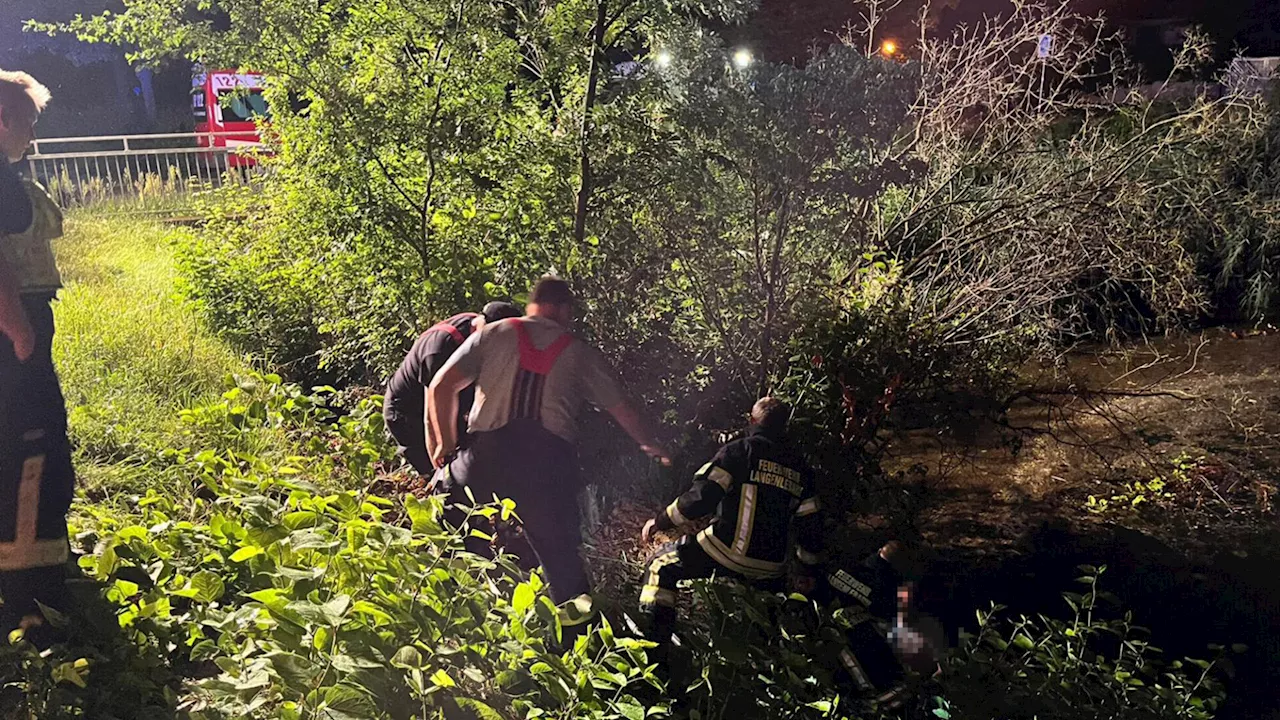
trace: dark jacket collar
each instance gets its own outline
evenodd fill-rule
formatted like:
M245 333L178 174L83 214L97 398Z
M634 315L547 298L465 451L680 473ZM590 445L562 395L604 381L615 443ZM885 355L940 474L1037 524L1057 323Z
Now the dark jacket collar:
M775 442L783 442L786 436L785 429L767 429L761 426L754 424L748 427L747 437L760 437L771 440Z

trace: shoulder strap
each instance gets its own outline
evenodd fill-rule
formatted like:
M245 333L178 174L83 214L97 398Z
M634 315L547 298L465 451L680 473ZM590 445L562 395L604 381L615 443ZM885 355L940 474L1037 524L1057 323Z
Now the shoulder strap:
M447 322L440 322L428 329L424 334L428 334L434 332L444 332L452 336L454 340L460 344L464 342L465 337L457 327Z
M471 321L478 315L474 313L461 313L438 323L427 330L425 334L433 332L444 332L448 334L460 345L466 340L467 336L457 325L462 320Z
M528 319L522 318L514 321L518 339L521 368L529 372L540 375L548 375L561 354L573 341L573 336L566 331L561 334L549 345L545 348L540 350L535 347L526 325Z

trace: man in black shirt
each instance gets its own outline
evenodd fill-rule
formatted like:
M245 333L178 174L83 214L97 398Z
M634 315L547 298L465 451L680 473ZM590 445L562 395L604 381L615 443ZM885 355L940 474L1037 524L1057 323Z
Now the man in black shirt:
M435 376L453 354L473 332L477 332L487 323L520 316L520 312L513 304L505 302L491 302L484 307L482 313L463 313L436 324L418 338L387 386L384 403L384 419L388 430L399 445L399 454L422 476L429 477L435 472L428 450L429 427L426 402L427 389ZM460 394L457 438L466 438L466 419L474 397L474 388L469 387Z

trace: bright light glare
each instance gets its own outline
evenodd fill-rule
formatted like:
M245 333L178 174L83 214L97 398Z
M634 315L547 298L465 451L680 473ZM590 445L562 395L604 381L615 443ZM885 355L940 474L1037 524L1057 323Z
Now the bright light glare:
M735 51L733 55L733 62L736 67L740 69L745 69L752 63L753 59L751 52L744 48Z
M895 40L890 39L883 41L881 48L881 53L886 56L894 56L898 51L898 46Z
M669 67L673 59L671 53L666 50L660 50L656 55L654 59L656 65L661 68Z

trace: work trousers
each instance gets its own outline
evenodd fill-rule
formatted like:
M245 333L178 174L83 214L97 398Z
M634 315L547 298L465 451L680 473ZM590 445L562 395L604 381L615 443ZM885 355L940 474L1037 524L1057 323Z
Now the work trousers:
M888 624L865 613L852 615L853 627L846 632L846 644L838 653L839 664L853 690L852 696L873 702L882 709L892 709L902 702L905 692L903 669L886 637Z
M432 475L434 468L426 448L425 422L422 416L410 417L402 414L390 405L390 395L384 404L384 420L388 433L398 445L397 454L401 457L420 475L427 478Z
M451 497L465 496L464 488L469 488L478 503L491 502L494 495L513 500L526 538L548 581L553 602L562 606L573 601L579 609L590 605L590 584L581 555L581 522L577 497L581 484L576 452L571 444L532 420L515 420L496 430L470 434L469 444L450 465ZM575 611L561 616L563 625L576 625L588 621L592 613Z
M728 569L717 562L703 549L694 536L686 536L675 542L664 545L650 563L640 598L640 610L649 616L648 638L663 647L670 642L677 618L677 585L682 580L704 579L716 576L738 580L765 592L778 592L785 586L785 578L752 579Z
M0 335L0 594L5 598L0 618L0 630L10 630L25 616L39 613L37 601L60 610L65 604L65 565L68 554L66 517L74 492L74 473L72 467L65 404L51 355L54 327L50 296L37 297L23 296L23 306L37 339L33 355L25 362L18 361L9 338Z

